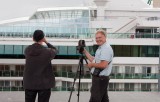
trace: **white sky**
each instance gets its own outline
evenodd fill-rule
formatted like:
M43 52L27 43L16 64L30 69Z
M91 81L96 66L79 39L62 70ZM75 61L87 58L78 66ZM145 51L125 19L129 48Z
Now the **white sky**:
M58 6L75 6L73 7L78 6L88 5L88 1L91 4L90 2L94 0L0 0L0 21L5 20L16 18L30 16L39 8L46 8L53 7L51 8ZM109 1L114 3L112 4L111 4L107 7L112 8L117 8L117 5L121 8L123 8L123 3L124 5L125 7L127 4L128 8L130 5L129 3L134 1L138 1L136 0L127 0L128 1L126 4L126 0L108 0ZM142 4L134 4L135 6L140 5ZM115 2L119 2L118 4L115 4ZM119 4L120 3L122 4Z
M4 20L11 19L19 17L22 17L30 15L34 13L33 11L35 11L39 8L49 7L62 6L75 6L73 5L77 6L81 4L82 4L82 0L0 0L0 20Z

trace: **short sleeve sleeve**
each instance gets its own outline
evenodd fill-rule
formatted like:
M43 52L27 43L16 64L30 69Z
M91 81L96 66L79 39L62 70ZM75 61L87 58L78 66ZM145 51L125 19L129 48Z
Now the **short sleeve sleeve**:
M112 53L110 49L104 48L103 48L100 53L100 60L104 60L110 62L112 58Z

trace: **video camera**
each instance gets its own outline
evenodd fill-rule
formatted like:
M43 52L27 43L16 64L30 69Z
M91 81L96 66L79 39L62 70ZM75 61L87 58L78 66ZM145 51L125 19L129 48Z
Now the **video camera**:
M80 54L83 54L84 48L86 45L85 44L85 40L79 40L78 45L77 47L76 45L76 47Z

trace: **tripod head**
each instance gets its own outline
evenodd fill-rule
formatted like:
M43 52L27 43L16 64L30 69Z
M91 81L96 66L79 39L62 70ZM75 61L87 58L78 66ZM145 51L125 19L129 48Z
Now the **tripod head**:
M80 54L83 54L84 48L85 46L86 48L85 41L86 40L79 40L78 45L77 47L76 45L76 47Z

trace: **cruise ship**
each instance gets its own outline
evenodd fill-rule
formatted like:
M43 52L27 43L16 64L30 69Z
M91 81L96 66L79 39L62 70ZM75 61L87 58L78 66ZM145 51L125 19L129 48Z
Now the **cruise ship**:
M95 34L96 30L101 29L107 31L107 42L110 43L114 51L113 68L110 76L109 91L158 91L160 87L160 82L158 81L160 73L159 65L160 27L160 0L77 0L68 0L68 2L61 0L41 0L40 2L29 0L21 5L16 5L16 9L12 6L12 0L9 4L11 9L6 8L7 16L0 17L0 91L23 91L23 74L25 62L24 51L27 46L33 44L32 38L33 32L38 29L43 30L47 40L57 48L59 52L55 59L52 60L53 69L56 79L56 87L51 90L56 91L71 91L72 86L75 75L79 73L79 70L77 71L80 54L76 49L79 40L85 40L86 44L86 49L94 56L97 46L95 40ZM84 75L81 76L81 84L80 91L89 91L91 86L91 77L89 69L85 67L85 61L84 64ZM74 90L78 90L78 78L75 83ZM13 8L13 12L9 11Z

